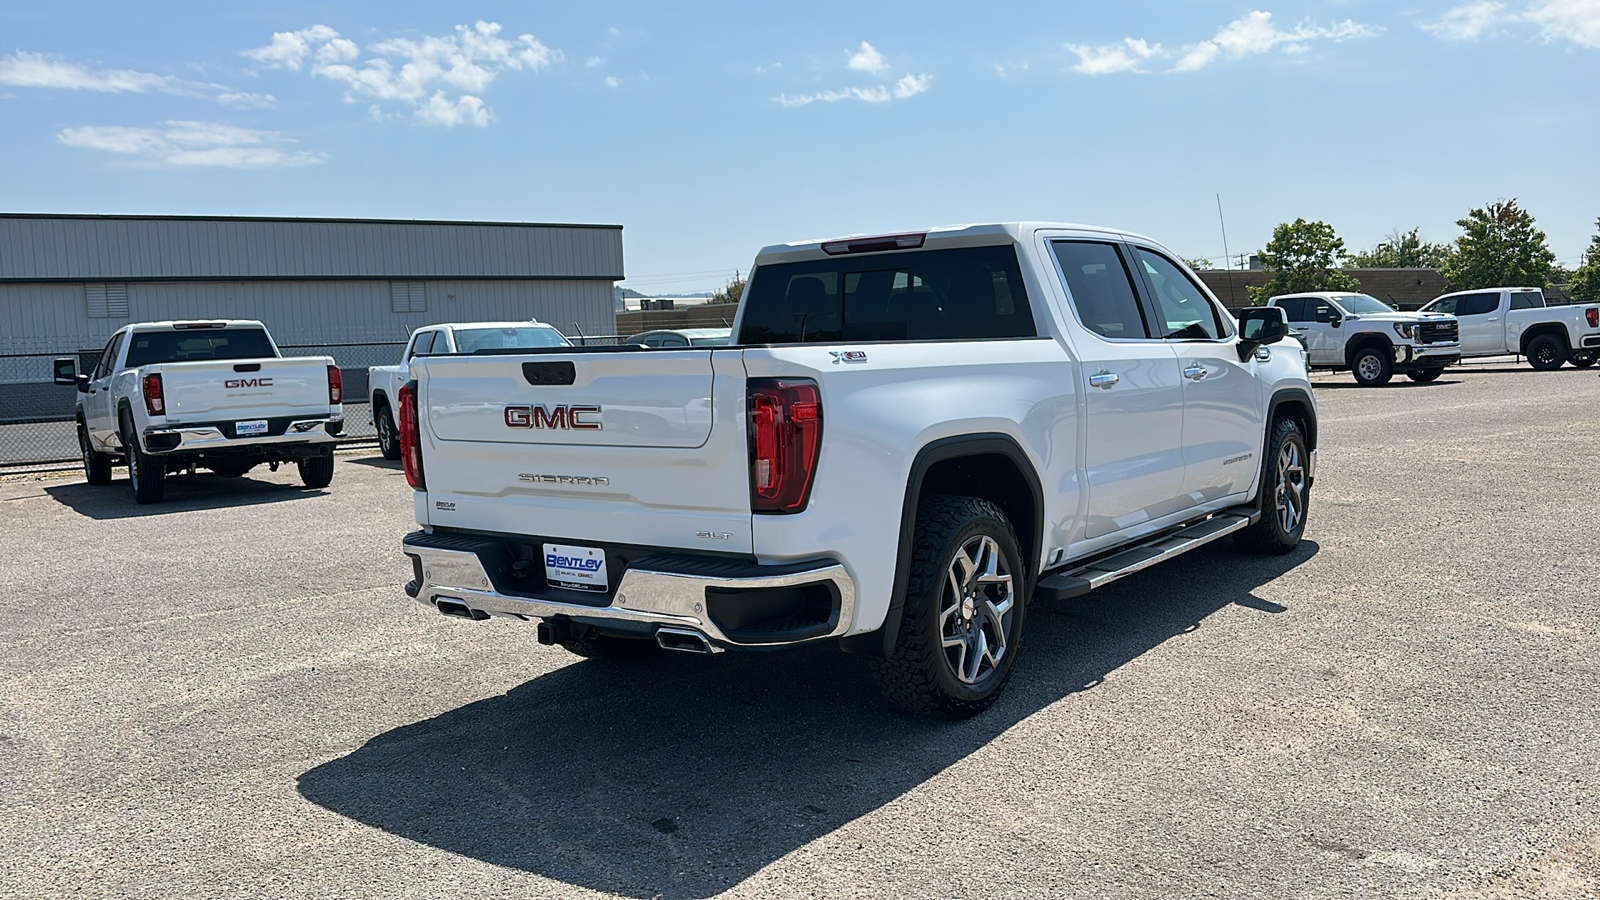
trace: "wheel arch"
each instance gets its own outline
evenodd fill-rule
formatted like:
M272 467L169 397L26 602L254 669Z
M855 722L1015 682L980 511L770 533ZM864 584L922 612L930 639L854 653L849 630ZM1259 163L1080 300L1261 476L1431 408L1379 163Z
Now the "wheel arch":
M371 393L370 404L373 411L383 408L392 408L392 404L387 395L387 392L381 388L377 388Z
M1519 349L1520 355L1526 356L1529 345L1537 338L1547 335L1551 335L1557 338L1569 354L1572 350L1568 338L1567 329L1560 323L1544 323L1530 327L1524 331L1519 339Z
M1317 424L1316 409L1310 393L1303 388L1282 388L1273 394L1268 406L1266 418L1267 439L1270 439L1271 422L1281 415L1294 419L1300 427L1306 439L1308 449L1317 449Z
M1014 438L1002 433L982 433L947 437L928 443L917 452L909 472L901 514L893 588L886 617L880 630L843 640L846 651L885 656L893 652L906 599L917 514L923 496L934 494L953 494L979 497L993 502L1005 512L1016 532L1024 560L1024 590L1031 593L1044 535L1044 502L1042 486L1034 465Z
M1384 352L1392 354L1394 343L1388 336L1378 332L1360 332L1350 336L1345 345L1345 367L1353 367L1355 356L1363 349L1372 345L1378 345L1382 347Z

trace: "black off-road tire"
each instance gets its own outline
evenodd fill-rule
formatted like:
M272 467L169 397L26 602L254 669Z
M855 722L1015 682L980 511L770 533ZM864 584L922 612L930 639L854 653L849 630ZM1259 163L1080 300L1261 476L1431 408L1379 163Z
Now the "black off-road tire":
M946 719L965 719L981 713L997 700L1009 680L1017 656L1031 583L1013 528L1003 512L990 501L971 497L936 496L924 498L918 508L905 602L893 653L886 657L869 659L869 666L882 695L893 705L911 714ZM959 550L980 535L993 540L1012 578L1009 630L1002 656L985 675L968 684L958 678L942 642L941 607L948 573Z
M374 422L380 451L384 459L391 460L398 460L401 456L401 448L397 428L387 401L379 401L374 416Z
M1526 356L1531 367L1540 371L1552 371L1560 368L1567 358L1568 352L1564 342L1552 334L1541 334L1530 341L1526 350Z
M121 440L124 445L131 490L135 502L142 505L158 503L163 500L166 471L166 461L163 457L149 455L142 450L129 417L125 413L121 420Z
M1295 549L1303 535L1308 515L1310 482L1307 476L1309 454L1305 439L1297 422L1286 418L1273 419L1264 462L1259 499L1261 515L1256 523L1235 533L1234 538L1239 547L1252 552L1273 555L1285 554ZM1281 487L1290 492L1298 505L1298 520L1287 528L1279 504ZM1292 459L1286 460L1286 447L1290 449L1288 455L1298 460L1298 484L1294 479L1294 463Z
M1596 361L1595 355L1590 353L1574 354L1569 357L1568 361L1576 368L1585 369L1594 365Z
M1437 380L1443 373L1443 368L1430 368L1426 369L1413 370L1407 373L1408 378L1417 383L1428 383Z
M574 638L559 643L563 648L579 657L617 662L632 662L652 657L663 651L654 639L617 637L606 635L595 635L584 638Z
M94 486L103 486L111 483L112 477L112 456L93 450L84 424L80 422L77 427L81 453L83 461L87 483Z
M251 462L239 461L217 461L206 466L218 476L229 478L240 477L252 470L256 464Z
M327 456L303 457L297 460L297 466L301 480L307 488L324 488L330 484L334 473L334 457L331 452Z
M1393 363L1389 352L1384 346L1370 345L1358 350L1351 359L1351 370L1357 384L1366 387L1381 386L1386 384L1391 380L1393 373ZM1363 360L1374 357L1375 363L1364 365Z

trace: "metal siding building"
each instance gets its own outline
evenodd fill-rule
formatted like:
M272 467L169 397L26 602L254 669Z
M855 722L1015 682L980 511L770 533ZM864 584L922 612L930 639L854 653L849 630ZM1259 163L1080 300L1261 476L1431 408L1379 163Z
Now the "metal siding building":
M609 334L614 328L613 283L623 277L621 226L367 220L36 215L0 214L0 354L61 353L100 347L112 331L128 322L173 319L260 318L284 346L401 342L418 326L443 321L539 318L568 333Z

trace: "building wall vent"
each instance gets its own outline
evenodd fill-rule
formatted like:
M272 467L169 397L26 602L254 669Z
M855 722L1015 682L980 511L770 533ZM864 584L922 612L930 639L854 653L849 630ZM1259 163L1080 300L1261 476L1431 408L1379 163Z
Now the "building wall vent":
M87 314L88 318L128 318L130 314L127 287L126 283L85 284Z
M391 308L394 313L412 313L425 312L427 308L426 290L424 282L416 281L390 281L391 291Z

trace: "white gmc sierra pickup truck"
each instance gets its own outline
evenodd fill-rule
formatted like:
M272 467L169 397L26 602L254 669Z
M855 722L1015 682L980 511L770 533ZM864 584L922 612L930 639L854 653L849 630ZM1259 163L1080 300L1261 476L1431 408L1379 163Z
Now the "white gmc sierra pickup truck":
M1404 372L1413 382L1434 382L1448 365L1458 362L1461 356L1457 321L1448 314L1399 312L1370 295L1346 292L1313 292L1272 297L1268 305L1282 309L1291 327L1304 335L1310 367L1351 370L1356 382L1364 387L1387 384L1395 373Z
M948 718L972 715L992 704L1013 670L1029 598L1068 598L1229 534L1251 551L1288 553L1302 537L1316 458L1317 414L1302 352L1277 309L1246 309L1236 321L1169 250L1137 234L1071 225L1002 224L770 246L759 254L727 348L652 350L628 347L417 357L399 399L401 454L421 529L403 539L415 576L406 593L451 617L537 619L539 639L587 656L626 657L659 647L705 653L833 640L866 656L886 698L909 711Z
M1460 323L1461 352L1464 357L1515 354L1524 355L1533 369L1554 371L1567 361L1580 369L1593 365L1600 353L1600 305L1546 306L1542 290L1536 288L1497 288L1442 295L1422 308L1421 312L1453 314Z
M77 373L75 357L55 359L55 383L77 385L76 422L85 472L90 485L109 484L114 463L127 463L134 500L142 505L163 499L166 473L201 466L225 476L241 476L256 465L295 461L307 487L325 487L331 482L334 466L333 447L343 426L341 373L330 357L283 358L262 323L254 320L136 323L113 333L92 373Z
M386 459L395 460L401 458L396 433L396 420L393 410L400 386L410 380L410 362L414 357L438 354L469 353L492 350L498 352L510 349L531 349L572 346L555 327L533 320L516 322L445 323L419 328L410 336L398 365L368 367L369 407L381 452Z

